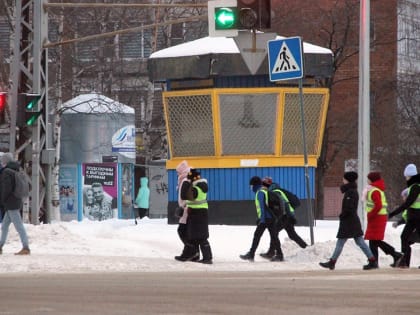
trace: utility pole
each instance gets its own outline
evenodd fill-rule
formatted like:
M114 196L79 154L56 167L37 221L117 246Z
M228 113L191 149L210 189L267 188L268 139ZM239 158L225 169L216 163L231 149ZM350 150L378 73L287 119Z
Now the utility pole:
M359 195L361 196L364 188L367 184L367 177L370 167L370 72L370 0L360 0L360 25L359 58L359 119L358 142L358 161L359 183ZM365 226L365 214L363 210L363 206L360 202L358 214L362 221L362 225Z

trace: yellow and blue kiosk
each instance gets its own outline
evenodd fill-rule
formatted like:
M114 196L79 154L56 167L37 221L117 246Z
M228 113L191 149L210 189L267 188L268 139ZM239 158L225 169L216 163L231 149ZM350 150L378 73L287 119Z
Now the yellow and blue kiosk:
M169 155L166 165L168 173L168 223L177 223L174 213L177 203L177 176L175 168L183 160L201 171L203 177L208 180L209 220L211 224L229 224L234 225L255 224L256 215L253 194L249 186L249 179L253 176L269 176L287 190L293 191L303 202L296 214L299 225L308 223L308 204L306 188L299 97L299 89L294 81L284 81L280 84L269 81L267 56L253 74L241 54L241 50L232 38L208 37L159 51L151 55L149 61L149 74L151 81L164 81L166 89L162 94L169 148ZM319 85L320 79L329 77L332 73L332 52L324 48L304 43L305 74L303 80L303 106L305 118L306 143L310 181L311 199L315 196L315 178L318 158L320 154L329 100L329 90Z

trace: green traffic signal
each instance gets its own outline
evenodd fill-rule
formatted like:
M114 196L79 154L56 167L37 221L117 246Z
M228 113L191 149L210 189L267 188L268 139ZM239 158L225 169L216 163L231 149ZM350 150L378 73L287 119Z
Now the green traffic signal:
M216 7L214 16L215 20L215 29L217 30L221 30L236 29L237 27L238 19L237 8L235 7Z
M41 96L42 95L36 94L26 94L26 110L29 111L37 111L38 109L38 101L40 100Z
M34 125L38 118L41 114L41 112L33 112L32 116L31 116L27 119L26 124L27 126L31 126Z

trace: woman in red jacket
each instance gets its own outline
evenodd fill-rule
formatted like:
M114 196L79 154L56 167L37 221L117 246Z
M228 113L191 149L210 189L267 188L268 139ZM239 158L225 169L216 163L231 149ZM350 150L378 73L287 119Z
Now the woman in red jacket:
M384 253L393 257L394 261L391 266L395 266L398 260L402 257L401 253L395 251L395 248L383 241L386 227L388 214L387 213L387 203L384 191L385 189L385 184L379 172L372 172L368 174L368 183L370 186L367 192L365 209L367 213L367 228L365 234L365 239L369 241L369 246L378 263L378 248L380 248Z

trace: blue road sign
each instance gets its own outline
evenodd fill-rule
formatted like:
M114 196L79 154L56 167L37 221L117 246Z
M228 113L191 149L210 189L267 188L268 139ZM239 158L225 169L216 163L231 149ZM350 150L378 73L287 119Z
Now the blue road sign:
M268 50L269 72L270 81L276 81L303 78L303 52L301 38L299 37L291 37L285 39L268 41Z

